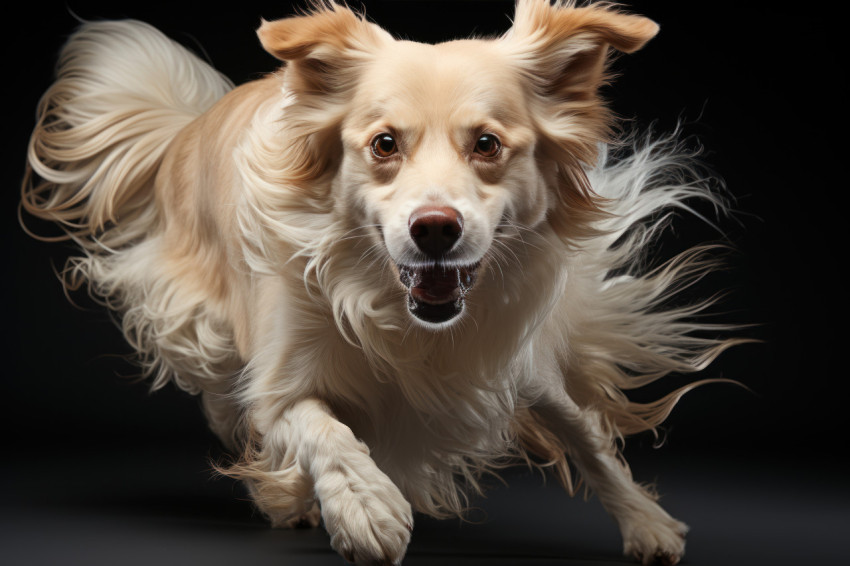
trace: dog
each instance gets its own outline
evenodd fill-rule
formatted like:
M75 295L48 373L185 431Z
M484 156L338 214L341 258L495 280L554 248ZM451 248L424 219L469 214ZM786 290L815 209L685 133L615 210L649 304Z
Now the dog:
M666 299L713 267L706 246L686 252L654 269L643 270L649 245L666 224L664 212L701 197L722 208L726 202L701 179L692 179L693 162L673 139L633 143L616 138L613 117L598 93L609 78L610 55L640 50L660 29L653 21L606 4L576 5L570 0L519 0L510 30L496 38L460 40L431 45L399 40L348 7L319 1L292 18L262 22L257 34L264 49L284 63L278 71L236 88L212 67L147 24L132 20L84 23L62 49L56 80L40 102L22 190L22 208L31 215L59 223L82 252L65 266L64 283L73 290L84 285L119 316L124 333L155 389L171 383L200 397L210 427L236 457L224 472L245 482L256 505L274 526L325 525L334 549L355 564L401 563L411 535L414 511L438 517L461 515L482 474L516 460L552 470L573 493L575 470L620 526L625 553L644 563L676 564L684 554L686 526L663 510L652 491L635 483L618 449L622 437L657 428L692 383L648 405L631 402L624 393L669 374L700 371L737 340L703 338L693 316L711 304L665 307Z

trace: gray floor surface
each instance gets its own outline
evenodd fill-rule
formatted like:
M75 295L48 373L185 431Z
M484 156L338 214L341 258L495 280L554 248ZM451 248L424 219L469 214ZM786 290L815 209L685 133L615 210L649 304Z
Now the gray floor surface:
M205 454L191 450L183 451L128 449L96 454L62 454L45 461L8 459L1 476L3 488L0 504L0 563L10 566L201 565L344 565L345 561L331 550L325 530L271 530L245 499L241 487L227 479L212 479ZM777 465L724 463L697 457L684 460L651 457L632 466L639 481L658 481L664 507L691 526L685 565L850 565L845 543L850 537L850 490L836 467L794 469ZM476 498L469 522L418 517L404 565L620 565L632 562L620 556L620 539L615 525L595 499L569 498L553 480L543 481L540 475L518 467L507 472L508 486L493 482L486 498Z

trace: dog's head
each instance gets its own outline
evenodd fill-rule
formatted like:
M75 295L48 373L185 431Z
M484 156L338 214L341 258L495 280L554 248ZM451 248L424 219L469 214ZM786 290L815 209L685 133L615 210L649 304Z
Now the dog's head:
M596 93L604 79L609 47L628 53L639 48L657 32L657 25L643 17L623 14L608 7L574 7L571 2L551 5L549 0L519 0L513 27L504 36L490 40L462 40L433 45L394 40L389 34L345 8L326 4L309 15L263 23L258 33L266 50L287 63L285 85L293 99L288 118L301 124L307 142L304 147L315 171L332 171L335 206L392 261L401 283L406 287L410 313L425 326L439 327L455 320L464 309L466 293L474 287L479 269L493 255L502 236L546 223L566 239L577 234L595 204L582 168L594 160L597 144L607 133L611 118Z

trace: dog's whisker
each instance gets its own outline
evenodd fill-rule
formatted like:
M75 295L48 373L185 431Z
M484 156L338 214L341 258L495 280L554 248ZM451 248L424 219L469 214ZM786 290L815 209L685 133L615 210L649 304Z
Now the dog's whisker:
M369 230L371 228L380 227L380 224L371 224L356 227L349 230L338 238L339 241L354 240L367 238L373 235ZM364 234L353 234L358 231L364 231Z
M522 262L510 244L507 242L499 240L498 241L494 240L494 244L500 247L496 251L500 252L503 256L507 258L507 254L509 253L514 262L516 267L520 269Z
M507 283L504 271L501 264L502 254L500 250L495 249L492 250L493 258L493 263L498 270L500 277L502 281L502 288L506 287Z
M414 326L409 324L410 325L406 325L406 328L401 340L401 343L404 344L409 334L414 331Z
M382 247L378 244L371 244L367 249L363 251L355 264L358 267L362 261L367 258L371 258L368 268L375 264L373 263L381 258L387 254L383 253Z
M529 243L523 236L523 232L526 232L532 235L536 238L539 238L539 232L532 228L515 223L509 220L505 220L499 226L506 226L512 229L513 234L502 233L503 239L515 239L520 241L524 246L529 247L538 251L543 251L543 248L535 244Z
M512 263L515 271L522 272L522 262L510 246L506 242L494 240L494 246L490 247L494 263L498 269L502 279L503 287L507 286L505 268L501 265L504 261L509 269Z

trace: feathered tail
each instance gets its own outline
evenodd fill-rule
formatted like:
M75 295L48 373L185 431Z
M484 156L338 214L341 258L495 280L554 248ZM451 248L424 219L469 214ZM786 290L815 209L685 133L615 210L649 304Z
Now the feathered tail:
M216 322L206 315L201 300L186 293L177 283L161 275L157 236L160 220L154 198L154 180L168 146L179 132L232 88L231 82L193 54L146 23L130 20L85 23L71 37L60 54L56 80L40 101L36 124L29 144L28 165L22 188L22 208L36 217L60 223L67 235L56 238L34 237L44 239L73 239L82 249L84 256L70 258L63 274L65 285L73 290L86 283L92 295L120 314L125 336L139 354L146 373L158 372L152 387L160 387L173 377L183 389L198 391L197 383L180 379L181 366L202 375L207 365L232 356L232 348ZM187 336L205 336L195 348Z
M61 52L57 70L57 79L41 99L28 151L28 165L22 189L22 207L37 217L57 222L91 254L108 254L146 235L157 221L153 200L152 182L168 144L180 130L227 92L232 86L228 80L187 50L145 23L128 20L85 23L71 37Z

